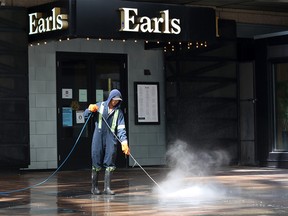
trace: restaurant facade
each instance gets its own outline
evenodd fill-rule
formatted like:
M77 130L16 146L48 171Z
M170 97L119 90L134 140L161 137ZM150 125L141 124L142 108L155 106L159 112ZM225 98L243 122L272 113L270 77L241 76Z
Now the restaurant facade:
M218 19L214 9L208 8L149 3L139 3L115 0L107 1L70 0L55 2L27 9L17 8L6 8L8 15L13 11L19 18L19 24L25 15L25 24L13 26L20 32L18 39L21 49L13 47L16 51L11 54L18 64L11 61L12 69L3 68L1 74L3 78L2 84L4 91L1 101L10 107L2 119L2 167L9 167L35 169L54 169L65 162L64 168L69 170L91 168L90 145L93 128L92 120L86 124L82 114L89 104L107 99L110 90L116 88L121 91L123 98L122 108L124 112L131 153L142 166L166 166L169 162L168 150L176 146L183 146L189 152L205 153L204 157L210 157L212 162L233 164L285 166L285 152L288 148L284 143L282 136L276 135L275 128L281 128L276 116L268 113L277 113L275 95L271 93L275 85L263 80L262 69L270 64L264 49L275 44L268 43L266 37L247 39L237 38L236 21ZM117 159L117 167L133 167L134 161L119 153ZM17 37L14 29L9 36ZM262 138L269 133L270 139ZM285 81L285 75L276 75L282 77ZM283 49L277 44L277 49Z

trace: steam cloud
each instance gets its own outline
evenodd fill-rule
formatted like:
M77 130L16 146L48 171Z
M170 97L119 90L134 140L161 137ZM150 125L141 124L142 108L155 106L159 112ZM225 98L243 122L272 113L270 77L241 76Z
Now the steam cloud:
M185 177L186 175L193 176L201 176L209 174L212 168L214 170L224 165L229 163L229 159L228 155L225 151L221 150L210 150L212 151L204 150L206 151L194 150L188 146L188 144L182 141L178 140L175 144L170 147L167 152L168 163L169 167L174 168L170 174L172 174L175 172L180 173Z
M208 181L205 177L220 167L229 163L229 157L226 151L220 150L201 151L193 149L186 143L180 140L179 140L167 150L167 154L168 164L171 170L167 175L166 179L162 182L159 185L161 189L158 188L158 194L165 199L171 198L175 201L180 200L183 202L183 198L189 199L189 201L195 201L216 199L225 194L225 191L223 187L215 182Z

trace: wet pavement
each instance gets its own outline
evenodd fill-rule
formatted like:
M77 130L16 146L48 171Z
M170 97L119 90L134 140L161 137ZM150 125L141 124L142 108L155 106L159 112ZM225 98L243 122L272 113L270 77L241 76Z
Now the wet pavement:
M112 188L117 194L113 196L105 195L90 195L90 170L72 171L60 171L46 183L30 189L9 194L0 194L0 215L91 215L95 216L108 215L201 215L209 216L218 215L288 215L288 170L283 169L256 167L237 167L222 168L207 175L187 175L183 177L175 173L171 174L171 169L160 167L143 167L158 184L158 186L139 168L117 169L112 178ZM0 178L1 192L29 187L45 180L53 171L29 171L7 172L1 171ZM100 176L100 189L103 189L103 176Z

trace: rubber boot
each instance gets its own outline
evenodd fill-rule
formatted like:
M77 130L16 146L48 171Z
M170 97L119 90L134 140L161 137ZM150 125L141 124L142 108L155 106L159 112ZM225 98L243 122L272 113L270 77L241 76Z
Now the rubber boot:
M112 172L108 170L105 170L104 186L104 189L103 194L110 195L115 195L115 193L110 189L111 179Z
M92 171L92 177L91 175L92 180L92 184L91 193L94 195L100 195L101 193L99 189L98 188L98 183L99 171L93 170Z

